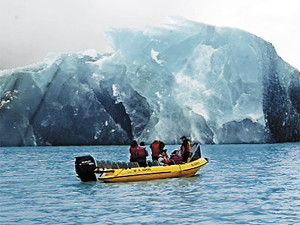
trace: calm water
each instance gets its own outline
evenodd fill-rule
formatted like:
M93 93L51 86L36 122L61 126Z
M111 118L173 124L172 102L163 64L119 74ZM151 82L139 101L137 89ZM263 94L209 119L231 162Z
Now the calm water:
M0 148L0 200L0 224L300 224L300 144L290 143L286 144L266 145L202 145L202 154L211 160L194 178L181 178L129 183L108 183L94 182L83 183L75 176L74 163L74 157L90 153L97 159L110 159L117 160L128 159L128 146L41 147ZM178 146L167 146L169 153Z

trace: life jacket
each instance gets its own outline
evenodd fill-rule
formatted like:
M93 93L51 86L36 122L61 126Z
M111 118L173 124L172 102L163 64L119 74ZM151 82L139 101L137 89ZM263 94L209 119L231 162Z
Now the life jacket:
M161 154L159 160L163 165L167 165L170 164L171 161L168 155L166 154Z
M137 152L138 146L134 146L136 147L130 147L130 155L131 159L136 159L137 157Z
M146 157L146 153L145 148L139 147L140 146L136 146L134 147L130 147L130 152L132 160L133 159L142 158Z
M187 139L182 143L181 148L181 153L182 155L187 154L190 152L191 148L191 144L189 140Z
M163 157L163 161L165 164L169 164L170 162L170 158L166 155L164 156Z
M177 164L181 164L182 162L182 157L180 155L176 154L171 154L171 157L169 157L173 160L175 160L173 161Z
M189 140L188 139L186 145L186 149L189 153L191 149L191 144Z
M144 158L148 155L146 155L146 151L145 148L139 146L139 148L138 146L136 152L137 158Z
M151 145L150 147L152 151L152 157L159 157L159 156L161 153L160 146L160 142L158 141L154 141Z

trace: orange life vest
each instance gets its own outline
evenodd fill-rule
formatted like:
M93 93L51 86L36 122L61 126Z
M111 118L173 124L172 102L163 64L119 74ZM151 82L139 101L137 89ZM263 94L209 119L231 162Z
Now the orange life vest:
M137 153L138 146L134 146L136 147L130 147L130 156L132 159L136 159L137 157L136 151Z
M130 150L131 158L135 159L139 158L143 158L146 157L146 153L145 149L138 146L134 147L130 147Z
M151 144L152 156L153 157L159 157L159 156L161 153L160 147L160 143L159 141L155 141Z
M188 154L186 153L190 152L191 148L191 144L189 140L187 140L183 142L181 146L181 152L182 156L184 154Z
M163 161L165 164L169 164L170 163L170 159L167 155L163 155Z
M142 158L146 157L146 152L145 148L139 147L138 146L136 153L138 158Z

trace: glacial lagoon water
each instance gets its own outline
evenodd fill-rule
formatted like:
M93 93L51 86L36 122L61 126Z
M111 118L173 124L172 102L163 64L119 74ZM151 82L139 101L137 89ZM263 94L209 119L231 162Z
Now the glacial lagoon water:
M180 178L128 183L111 183L91 182L83 183L76 177L74 167L75 157L88 154L92 155L97 159L109 159L120 161L129 159L128 146L97 146L55 147L0 147L0 224L147 224L300 224L300 143L288 143L284 144L252 145L202 145L202 156L209 158L209 163L202 168L193 178ZM180 146L166 146L169 153Z

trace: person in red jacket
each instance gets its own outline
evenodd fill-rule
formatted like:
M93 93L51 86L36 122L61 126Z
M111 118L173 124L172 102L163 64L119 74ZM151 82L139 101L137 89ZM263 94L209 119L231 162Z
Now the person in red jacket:
M138 151L137 149L138 154L138 158L137 160L140 166L145 167L147 166L146 159L148 155L148 153L146 149L145 143L143 142L142 141L138 147Z
M182 164L182 159L181 155L180 155L178 150L174 150L170 156L171 160L173 160L175 164Z
M138 144L136 140L133 140L129 149L130 155L130 162L137 162L137 154Z
M188 141L190 140L185 137L187 136L182 136L180 139L182 140L181 149L181 155L183 159L183 163L184 162L186 163L190 155L191 145L190 141Z
M156 140L150 145L150 146L152 153L152 160L158 160L159 156L162 152L162 151L165 146L165 145L162 141Z
M165 149L163 149L161 154L158 160L159 164L162 165L168 165L172 164L170 159L167 153L167 150Z
M133 162L138 162L139 166L146 167L147 165L146 160L147 155L148 157L148 151L147 153L146 148L144 142L141 142L140 147L135 140L133 140L129 150L130 152L130 161Z

